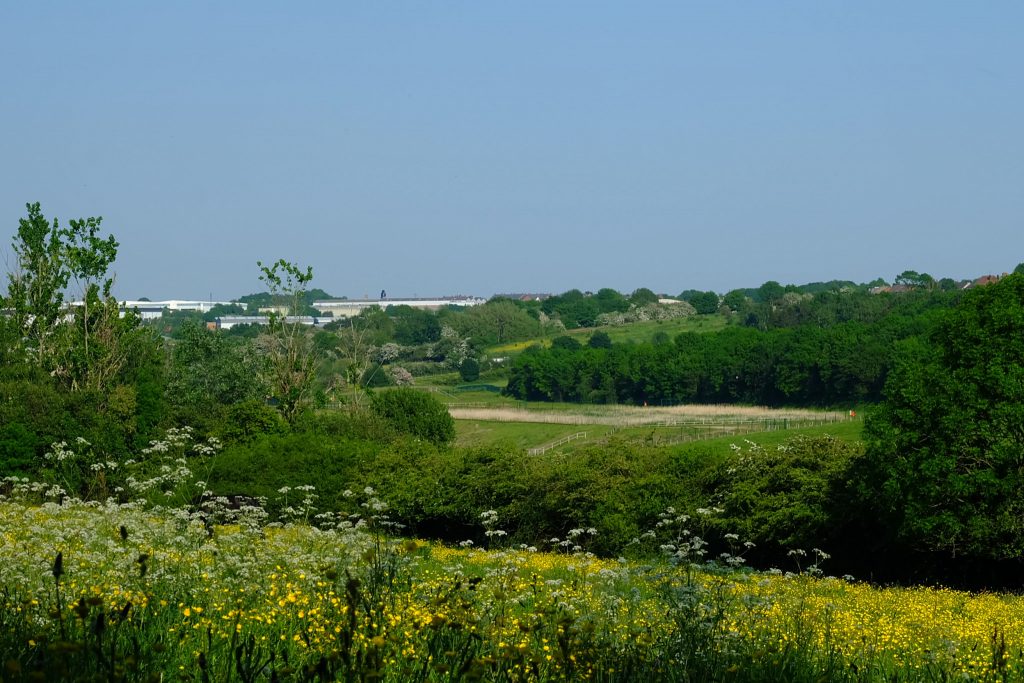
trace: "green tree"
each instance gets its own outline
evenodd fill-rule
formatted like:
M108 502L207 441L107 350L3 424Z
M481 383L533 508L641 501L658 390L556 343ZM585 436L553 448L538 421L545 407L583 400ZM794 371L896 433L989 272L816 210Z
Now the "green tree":
M611 312L623 312L629 309L629 300L616 290L609 288L603 288L598 291L594 297L598 304L602 313Z
M269 315L268 333L261 336L260 341L268 359L270 370L270 384L283 416L289 422L293 424L310 399L315 378L317 354L304 325L276 312ZM302 309L307 286L313 277L312 267L304 269L283 259L268 266L257 262L261 272L260 279L266 284L273 299L286 301L290 312L294 313Z
M168 386L168 393L176 412L192 426L216 414L224 408L240 402L262 402L267 394L265 362L259 356L250 340L230 338L220 333L212 332L196 322L189 321L182 325L172 347Z
M400 344L407 345L415 345L435 342L440 338L441 324L436 314L429 311L414 308L406 305L400 306L389 306L386 313L394 322L394 340Z
M771 304L781 300L786 290L781 284L776 281L767 281L760 286L757 291L760 301Z
M565 335L554 338L552 341L551 348L572 351L580 350L582 346L578 340L570 336Z
M28 216L19 220L19 226L12 247L16 258L13 270L8 273L8 292L2 307L10 309L13 323L25 348L38 366L48 367L53 352L53 339L64 306L63 291L68 283L70 273L66 265L62 232L56 219L51 224L42 214L39 203L26 204Z
M601 331L600 330L593 333L589 338L588 345L591 348L612 348L612 341L607 332Z
M647 288L637 288L631 295L629 299L630 303L638 307L658 302L659 298L653 291Z
M480 376L480 364L475 358L467 357L461 364L459 367L459 372L461 379L465 382L474 382L478 380Z
M731 310L735 312L739 312L747 308L748 300L744 290L737 289L729 292L723 297L723 304Z
M716 292L710 291L705 292L697 292L693 294L686 300L692 305L698 314L709 314L717 312L719 305L719 298Z
M483 305L471 307L463 312L450 315L445 320L464 337L469 337L476 346L498 344L519 339L528 339L539 335L540 327L538 321L517 305L507 300L493 300Z
M421 438L437 445L447 444L455 438L454 422L446 406L428 393L412 389L404 389L400 388L374 392L371 399L371 410L385 420L397 431Z
M898 542L953 557L962 556L990 559L1016 558L1024 552L1024 470L1020 466L1024 443L1024 296L1024 276L1014 275L990 286L973 290L934 329L926 341L909 344L885 386L885 400L866 423L868 447L862 479L867 506L881 506Z
M87 377L91 374L92 358L90 351L90 307L94 309L105 304L118 305L111 297L112 277L107 277L108 270L116 258L118 243L111 234L105 240L98 235L103 217L90 217L85 219L71 220L68 229L63 230L65 259L72 278L79 286L82 294L83 315L76 317L80 321L82 345L83 374Z
M930 288L934 287L936 283L933 277L926 273L921 273L911 270L906 270L895 277L894 283L898 285L902 285L910 287L925 288Z

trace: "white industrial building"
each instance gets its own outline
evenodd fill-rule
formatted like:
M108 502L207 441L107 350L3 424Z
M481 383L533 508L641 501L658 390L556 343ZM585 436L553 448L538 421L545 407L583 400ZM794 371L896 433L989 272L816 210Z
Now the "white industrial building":
M361 311L374 306L378 306L383 309L389 306L407 306L427 310L439 310L449 306L474 306L484 304L487 300L479 297L465 296L451 296L453 297L385 299L337 299L314 301L313 308L325 315L331 315L335 318L345 318L358 315Z

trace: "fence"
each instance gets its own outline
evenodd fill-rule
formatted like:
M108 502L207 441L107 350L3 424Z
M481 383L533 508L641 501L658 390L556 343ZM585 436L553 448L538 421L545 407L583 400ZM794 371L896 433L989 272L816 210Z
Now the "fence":
M577 432L577 433L564 437L558 440L545 445L529 449L528 452L529 455L539 455L577 439L587 439L587 432Z

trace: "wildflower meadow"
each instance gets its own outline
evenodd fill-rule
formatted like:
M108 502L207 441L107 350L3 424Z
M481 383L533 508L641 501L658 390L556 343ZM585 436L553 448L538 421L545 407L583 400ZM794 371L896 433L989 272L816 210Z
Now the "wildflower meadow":
M851 579L823 576L828 554L819 550L792 550L793 567L763 572L744 567L750 543L732 534L717 551L704 542L700 529L717 510L664 511L655 527L637 539L630 558L598 558L587 550L598 530L580 527L532 546L510 546L495 510L480 511L483 544L437 545L403 537L403 529L389 518L386 494L369 489L345 492L348 510L318 514L314 486L283 487L280 519L270 520L261 502L203 496L200 465L215 456L215 444L193 444L189 431L175 431L139 456L153 476L143 479L125 472L104 480L105 464L90 468L110 495L101 501L70 497L59 484L7 478L0 503L0 655L2 680L397 681L819 681L1016 680L1024 678L1024 598L928 588L881 588ZM74 462L87 443L56 445L54 462Z

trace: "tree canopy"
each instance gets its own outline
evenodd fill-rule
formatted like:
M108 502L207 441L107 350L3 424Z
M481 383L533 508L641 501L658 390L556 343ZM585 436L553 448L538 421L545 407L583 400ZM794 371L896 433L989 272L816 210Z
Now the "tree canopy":
M867 422L866 496L882 505L897 539L921 550L994 559L1019 558L1024 551L1024 470L1021 466L1024 442L1024 276L1013 275L995 284L971 291L958 306L941 320L925 340L907 344L886 385L884 402Z

